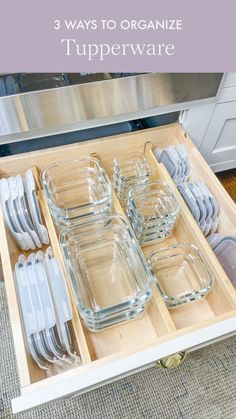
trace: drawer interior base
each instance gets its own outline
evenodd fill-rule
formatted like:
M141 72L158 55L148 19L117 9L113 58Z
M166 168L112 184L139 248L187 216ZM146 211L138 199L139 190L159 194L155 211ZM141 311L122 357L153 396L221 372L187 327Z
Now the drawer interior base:
M157 348L163 342L171 342L181 336L186 336L194 331L203 329L209 325L217 324L236 315L236 292L189 211L163 165L157 162L152 151L154 147L164 147L171 145L184 144L188 152L191 163L191 180L203 180L215 195L221 206L219 232L225 233L236 234L236 214L234 205L216 178L179 125L174 125L163 128L146 130L147 131L97 141L93 141L19 156L15 158L11 157L1 159L1 166L0 173L1 177L22 174L34 163L36 167L35 176L47 166L52 163L95 154L102 162L110 178L112 161L114 156L140 150L144 151L151 166L153 179L162 179L170 183L180 203L181 211L173 235L162 243L143 247L143 251L146 256L153 249L177 243L188 242L196 244L204 255L216 278L214 287L208 296L196 303L186 305L176 309L168 310L156 288L152 299L146 312L138 319L119 325L98 333L93 333L87 330L83 325L77 310L73 294L63 261L57 235L42 188L40 180L38 180L38 195L45 222L49 232L51 245L65 272L73 310L73 319L70 325L74 347L81 357L81 366L77 367L53 377L47 377L44 372L38 368L27 353L24 342L15 292L12 273L16 260L21 252L12 240L5 227L0 213L0 231L2 239L0 245L4 275L6 286L22 391L27 393L38 387L49 385L57 379L63 379L70 375L82 374L86 370L91 371L98 365L106 365L113 360L125 358L130 354L136 354L147 348ZM122 214L122 209L114 194L114 210Z

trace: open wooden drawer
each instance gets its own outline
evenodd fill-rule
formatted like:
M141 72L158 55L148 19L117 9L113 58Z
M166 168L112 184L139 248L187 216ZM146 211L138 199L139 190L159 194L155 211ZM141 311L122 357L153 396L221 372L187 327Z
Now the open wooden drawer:
M21 326L12 272L16 260L20 252L5 229L3 220L0 213L0 248L5 282L21 387L21 395L12 401L13 413L19 412L60 397L76 392L83 392L100 384L133 372L148 365L153 365L156 360L180 351L194 348L220 338L236 331L236 291L215 256L163 166L157 163L152 152L152 147L165 147L172 144L185 143L191 162L191 180L202 179L217 198L221 206L219 232L236 235L236 208L233 202L180 126L176 124L166 127L152 129L124 135L41 151L1 159L0 177L21 174L27 169L35 165L40 171L51 163L96 154L103 164L110 177L112 158L116 155L137 150L144 150L152 168L153 177L167 180L175 191L181 206L181 213L172 237L161 244L142 248L145 254L155 247L181 242L191 242L197 245L205 256L216 277L216 281L214 287L208 296L199 302L168 310L155 289L153 298L146 312L140 318L98 333L92 333L84 328L79 317L68 277L67 282L73 309L73 319L70 326L75 347L80 355L82 361L80 366L47 378L44 371L38 368L26 351ZM57 236L42 189L40 182L38 182L38 195L54 252L64 267ZM123 211L114 195L114 207L117 212Z

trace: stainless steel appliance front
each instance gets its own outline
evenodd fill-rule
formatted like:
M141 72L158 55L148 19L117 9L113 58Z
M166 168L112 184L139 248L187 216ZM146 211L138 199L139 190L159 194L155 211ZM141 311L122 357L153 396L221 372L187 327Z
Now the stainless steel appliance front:
M0 140L1 144L54 134L83 129L118 122L180 110L187 108L190 103L198 103L203 100L207 101L214 100L222 80L223 73L151 73L133 76L53 89L22 94L0 98Z

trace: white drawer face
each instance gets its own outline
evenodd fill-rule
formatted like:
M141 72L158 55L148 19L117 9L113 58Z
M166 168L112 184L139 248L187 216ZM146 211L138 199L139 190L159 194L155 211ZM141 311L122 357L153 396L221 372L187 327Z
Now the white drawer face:
M2 217L0 215L0 232L1 236L0 247L14 339L22 394L11 402L15 413L78 391L83 391L154 362L165 356L206 343L236 330L236 292L201 232L164 167L156 162L151 147L163 147L173 144L184 143L188 151L191 162L191 180L202 179L215 194L221 206L219 232L236 234L236 213L234 205L196 149L177 124L169 127L148 130L114 138L88 142L20 156L16 159L12 157L1 159L1 176L8 176L21 173L35 164L40 171L50 163L91 155L96 152L110 177L112 157L127 151L144 150L151 166L153 178L165 180L170 183L178 198L181 209L180 215L173 235L165 241L165 245L184 242L191 242L197 245L204 255L216 278L214 287L209 295L198 303L185 305L176 309L168 310L156 288L151 302L147 310L140 318L97 333L86 330L82 324L79 316L68 276L67 283L73 310L73 318L70 325L74 346L81 358L81 364L62 373L49 377L35 365L25 349L12 274L12 269L20 251L11 239L5 229ZM38 195L45 222L49 233L51 245L63 268L65 270L57 236L41 186L39 181L38 186ZM123 212L115 196L114 197L114 208L116 212ZM150 247L144 247L143 251L145 256L150 252ZM162 243L157 246L164 247Z
M46 403L52 400L78 392L82 393L99 385L104 384L115 379L119 379L128 373L132 374L146 365L153 366L153 362L167 356L180 351L184 348L188 350L195 346L201 345L203 342L207 344L208 340L216 339L233 331L235 331L235 326L236 316L221 322L216 325L211 325L201 329L201 331L196 331L183 336L177 336L171 341L163 342L158 345L134 354L128 355L122 359L112 360L104 365L98 365L93 369L89 370L86 366L82 367L80 371L72 371L62 377L54 377L47 383L42 382L37 385L31 385L29 391L23 391L21 396L12 400L12 405L13 413L20 412L35 407L40 404Z
M217 100L217 102L216 107L218 104L232 102L236 101L236 86L231 86L233 87L224 88L220 90Z
M222 87L225 88L232 87L236 87L236 73L228 73L226 76Z
M223 165L231 164L231 167L235 167L236 161L236 87L235 90L235 100L228 102L218 103L215 107L214 113L212 117L200 149L208 162L215 171L220 171Z

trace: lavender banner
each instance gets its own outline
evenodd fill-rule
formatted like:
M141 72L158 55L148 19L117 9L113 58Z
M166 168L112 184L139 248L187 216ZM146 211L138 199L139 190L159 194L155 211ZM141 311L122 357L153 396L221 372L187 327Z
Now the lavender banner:
M235 45L236 33L236 0L227 0L220 2L209 0L165 0L161 1L145 0L141 2L128 0L78 1L43 0L39 1L27 0L16 1L8 0L2 4L0 16L0 72L74 72L96 72L105 71L150 72L207 72L236 71Z

